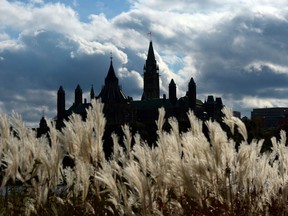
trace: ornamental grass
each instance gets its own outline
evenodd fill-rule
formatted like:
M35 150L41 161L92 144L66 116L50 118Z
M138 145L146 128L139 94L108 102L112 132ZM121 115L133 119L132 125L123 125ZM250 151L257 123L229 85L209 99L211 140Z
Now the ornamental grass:
M25 126L20 116L14 113L10 116L0 114L0 148L1 176L0 215L7 215L166 215L288 215L288 149L286 145L286 131L280 131L280 138L271 138L272 150L262 153L261 150L264 140L256 140L248 141L248 134L244 123L239 119L233 116L231 109L223 108L222 122L208 120L204 122L197 118L191 110L187 114L190 124L189 130L183 132L179 132L179 124L176 118L166 118L164 108L159 109L159 118L155 123L157 127L157 142L148 144L138 133L133 134L129 125L122 125L123 137L119 137L116 133L111 133L111 144L113 151L109 158L105 157L103 136L105 131L106 120L103 111L104 104L94 100L91 107L87 111L87 117L84 122L80 116L73 114L65 123L65 127L60 131L56 129L55 124L48 122L49 130L49 136L37 138L35 132ZM239 144L222 128L224 123L229 129L229 134L236 133L242 137ZM63 161L66 156L73 161L73 166L63 167ZM168 131L163 129L165 122L171 126ZM207 132L203 133L203 127L207 128Z

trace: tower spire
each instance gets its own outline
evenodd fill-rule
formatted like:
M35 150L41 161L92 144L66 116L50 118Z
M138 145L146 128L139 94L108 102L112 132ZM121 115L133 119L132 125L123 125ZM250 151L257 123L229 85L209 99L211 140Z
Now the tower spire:
M150 41L149 46L148 53L146 61L146 63L144 66L144 91L142 96L142 100L147 99L159 99L160 92L159 83L159 71L157 63L155 57L152 41Z
M110 59L110 66L107 75L105 79L105 84L102 89L100 93L97 98L101 98L102 102L107 103L121 103L126 101L126 97L122 91L118 83L119 83L118 79L115 73L112 61L112 53L109 54L111 54Z
M173 105L175 105L177 101L176 90L176 85L173 79L172 79L169 85L169 99Z
M60 86L58 91L57 94L57 118L58 120L62 120L64 118L65 112L65 92L62 86Z
M156 62L153 46L152 41L150 41L149 46L147 58L146 62L146 66L149 62L149 64L156 64Z
M78 84L75 90L75 101L74 102L77 107L79 105L82 104L82 90L79 84Z
M196 106L196 84L192 76L188 85L188 92L189 108L192 108L190 109L195 110Z
M118 85L118 78L116 76L113 65L112 58L113 60L112 55L112 53L109 54L111 54L110 59L110 65L107 76L106 76L105 80L105 84L111 83L115 83L115 85Z
M90 100L91 100L95 98L95 95L94 91L93 84L92 84L90 92Z

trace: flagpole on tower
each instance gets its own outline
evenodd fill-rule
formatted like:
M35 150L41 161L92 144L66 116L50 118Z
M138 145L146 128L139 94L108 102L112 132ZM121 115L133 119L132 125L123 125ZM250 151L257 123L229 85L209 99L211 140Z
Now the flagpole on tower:
M152 41L152 32L151 31L147 33L147 35L150 41Z

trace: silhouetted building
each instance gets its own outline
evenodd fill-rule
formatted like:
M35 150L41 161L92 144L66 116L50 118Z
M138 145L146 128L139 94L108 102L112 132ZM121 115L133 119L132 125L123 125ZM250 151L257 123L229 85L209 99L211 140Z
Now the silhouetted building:
M241 112L239 111L233 111L233 116L238 118L241 119ZM246 116L246 118L247 118L247 117Z
M82 103L82 94L83 96L82 90L79 84L78 84L75 90L75 100L74 105L77 106L81 105Z
M49 133L49 128L47 124L47 122L44 116L43 116L40 121L39 126L39 128L38 126L36 133L37 131L37 137L41 137L43 135L47 135L48 131Z
M113 67L112 56L111 59L110 64L104 84L98 96L95 96L93 84L90 91L90 99L100 99L104 104L104 113L107 120L107 126L111 128L128 123L131 125L137 126L139 130L145 133L145 131L154 130L155 134L155 121L158 117L158 109L164 106L166 113L166 117L175 116L179 122L188 122L187 113L190 109L200 118L204 120L210 118L217 119L221 118L221 109L223 108L223 104L221 98L214 98L211 94L204 103L196 97L196 84L193 78L191 78L188 84L188 89L185 95L177 99L177 86L172 78L169 87L169 99L164 95L160 99L159 78L159 69L155 57L152 41L150 40L147 58L144 67L144 87L141 100L132 100L132 98L125 95L121 88ZM82 100L82 89L78 84L75 90L75 100L73 104L69 109L65 110L65 91L61 85L57 94L57 127L59 128L63 127L63 120L68 118L73 113L80 114L85 120L86 116L86 110L92 103L87 103L86 99Z
M156 61L153 48L152 41L150 41L146 63L144 66L144 89L142 97L142 100L153 99L159 99L160 92L159 83L159 68Z
M196 84L193 78L191 78L189 83L188 86L188 90L187 94L189 102L189 108L193 110L196 108Z
M62 86L61 85L57 93L57 119L59 120L63 120L63 119L65 115L65 92Z
M274 107L272 108L254 108L252 112L251 113L251 120L255 120L257 119L262 122L262 125L260 125L264 128L274 128L278 127L282 120L287 119L288 115L288 107Z
M175 105L177 101L176 85L173 79L172 79L169 85L169 99L172 104Z

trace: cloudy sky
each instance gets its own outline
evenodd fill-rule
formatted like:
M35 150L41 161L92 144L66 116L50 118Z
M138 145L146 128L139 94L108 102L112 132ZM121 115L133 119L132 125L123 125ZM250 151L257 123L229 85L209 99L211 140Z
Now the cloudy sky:
M97 96L102 86L110 64L110 53L112 52L114 66L124 93L138 100L142 93L142 74L149 43L148 32L152 32L152 40L161 75L161 94L167 93L168 84L172 78L176 81L178 98L186 93L189 79L193 77L197 85L197 98L203 100L209 95L222 96L223 103L249 117L253 108L288 106L288 0L156 0L27 0L23 1L9 0L0 0L0 112L10 114L12 110L19 112L28 125L38 123L43 114L50 119L56 116L56 98L58 87L62 84L66 92L66 109L73 103L74 90L79 83L85 93L84 97L89 98L89 92L92 84Z

